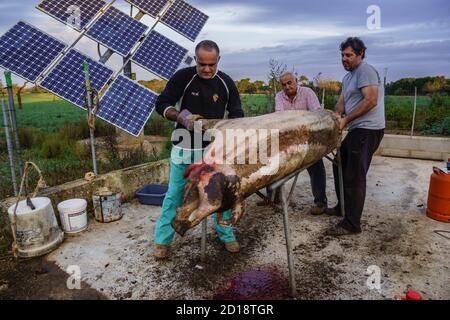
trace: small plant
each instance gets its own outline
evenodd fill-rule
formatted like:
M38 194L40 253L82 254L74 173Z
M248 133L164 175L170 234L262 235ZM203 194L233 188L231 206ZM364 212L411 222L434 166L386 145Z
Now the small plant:
M41 151L42 158L49 159L63 158L64 155L66 150L67 150L68 142L67 140L63 140L57 135L51 134L47 136L47 137L42 144Z
M36 140L37 134L37 133L33 128L29 127L21 127L23 128L19 128L18 132L19 136L20 146L25 149L29 149L32 148Z

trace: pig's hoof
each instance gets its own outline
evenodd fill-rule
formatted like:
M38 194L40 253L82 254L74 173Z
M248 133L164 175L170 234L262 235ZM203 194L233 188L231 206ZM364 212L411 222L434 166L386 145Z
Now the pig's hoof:
M219 225L226 227L232 227L233 224L231 219L229 220L219 220Z
M177 233L182 236L184 236L184 235L189 228L191 227L191 223L188 221L178 220L174 220L172 224L172 226Z

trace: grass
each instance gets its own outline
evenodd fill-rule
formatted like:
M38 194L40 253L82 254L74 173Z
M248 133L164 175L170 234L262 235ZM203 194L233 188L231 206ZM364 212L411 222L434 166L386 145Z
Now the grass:
M35 128L43 132L52 133L58 132L64 127L66 123L78 123L86 119L86 111L74 105L59 98L54 98L53 94L47 94L30 93L22 95L23 109L18 108L17 98L15 104L17 119L17 121L20 127L30 127Z

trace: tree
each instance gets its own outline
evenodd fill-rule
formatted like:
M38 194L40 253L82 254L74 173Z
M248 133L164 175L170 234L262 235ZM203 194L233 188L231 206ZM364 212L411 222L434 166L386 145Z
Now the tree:
M301 75L298 80L299 84L305 86L306 84L307 86L309 82L309 78L307 76L303 75Z
M441 76L440 77L436 77L432 80L429 81L425 83L422 90L426 93L431 94L443 91L445 87L446 83L446 81L445 77Z
M264 81L258 80L254 82L254 86L256 91L256 93L263 93L266 86L265 85Z
M269 72L268 77L270 90L269 93L269 100L272 105L270 109L272 109L272 111L275 111L275 97L277 93L281 87L279 81L279 79L283 73L287 71L287 65L278 61L274 59L270 59L269 62Z
M246 79L243 79L236 81L236 85L240 93L251 94L255 93L256 91L255 85L253 84L249 78L244 78Z

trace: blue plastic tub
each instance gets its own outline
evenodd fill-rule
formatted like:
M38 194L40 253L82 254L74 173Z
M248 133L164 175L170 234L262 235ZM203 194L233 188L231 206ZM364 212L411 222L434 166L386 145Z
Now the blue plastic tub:
M141 204L149 205L162 206L162 204L168 189L168 185L162 185L150 184L152 185L147 185L143 187L136 192L136 196Z

